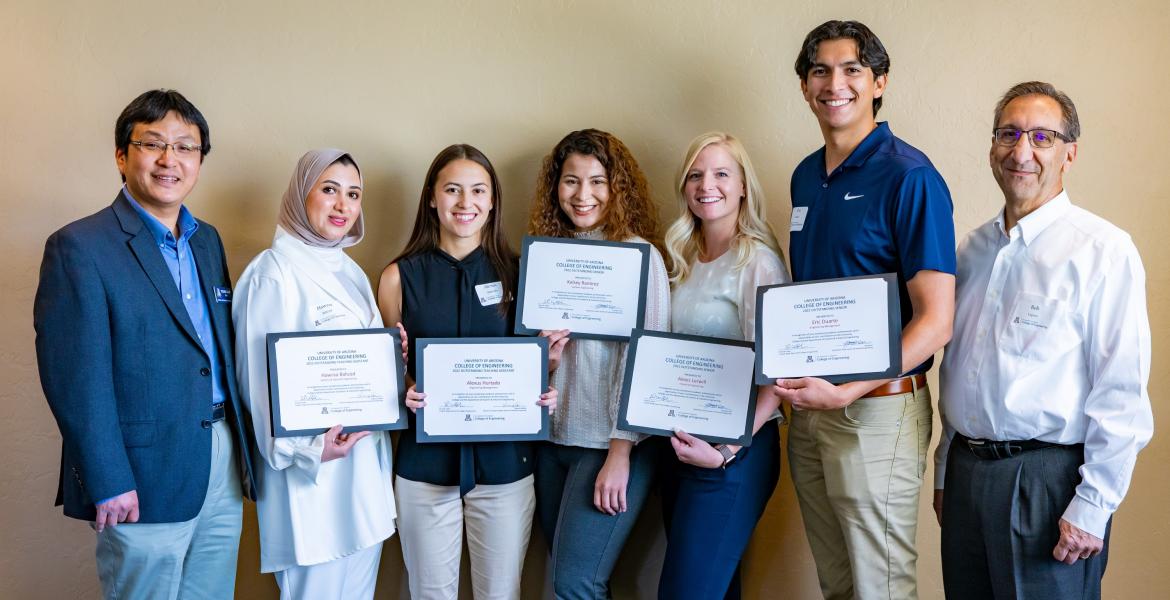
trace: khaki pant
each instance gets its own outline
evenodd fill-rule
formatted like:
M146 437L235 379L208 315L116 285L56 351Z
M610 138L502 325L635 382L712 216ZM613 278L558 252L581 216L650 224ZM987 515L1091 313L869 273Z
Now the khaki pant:
M817 569L822 592L827 600L864 599L912 600L917 598L915 541L919 500L932 428L932 410L928 388L922 387L915 392L882 397L863 398L842 409L826 411L793 411L788 443L790 466L806 532Z
M458 486L440 486L396 477L395 484L400 539L407 570L411 598L415 600L453 600L459 597L459 581L464 529L467 534L473 595L476 600L520 598L520 580L535 508L533 476L512 483L497 485L479 484L461 499Z
M97 536L96 553L97 569L104 596L107 600L228 599L233 597L242 519L242 494L237 462L233 456L232 433L225 421L218 421L213 427L211 464L208 487L202 508L194 519L178 523L123 523L107 528Z

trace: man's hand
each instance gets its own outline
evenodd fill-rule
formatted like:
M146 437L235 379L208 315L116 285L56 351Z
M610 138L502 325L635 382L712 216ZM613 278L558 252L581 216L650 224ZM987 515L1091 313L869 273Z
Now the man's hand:
M1060 532L1060 537L1053 551L1053 555L1055 559L1069 565L1073 564L1079 559L1088 559L1100 553L1103 549L1103 540L1082 530L1061 517L1058 524Z
M684 463L703 468L717 468L722 466L724 461L722 454L706 441L695 437L677 428L670 440L679 461Z
M321 458L322 463L347 456L357 442L371 434L371 431L364 431L348 434L342 433L343 426L339 423L327 431L324 435L324 445Z
M548 362L548 368L550 373L554 371L558 368L561 356L564 348L570 340L570 330L566 329L560 330L542 330L539 334L540 337L546 337L549 343Z
M119 523L125 522L132 523L137 522L139 518L139 505L136 490L131 490L96 505L97 513L94 526L97 533L101 533L106 526L114 527Z
M944 492L943 488L934 490L933 507L937 521L941 528L942 520L942 516Z
M777 379L773 387L777 396L784 402L789 403L792 407L803 410L829 410L838 409L848 405L855 399L843 393L841 388L823 379L814 377L806 377L797 379Z

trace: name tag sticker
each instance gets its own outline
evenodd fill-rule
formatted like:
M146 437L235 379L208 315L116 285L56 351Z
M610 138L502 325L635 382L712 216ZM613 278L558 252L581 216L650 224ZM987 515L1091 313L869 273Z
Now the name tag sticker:
M214 291L215 299L217 303L230 303L231 301L232 292L230 288L215 286Z
M1012 327L1020 327L1035 330L1041 330L1048 329L1059 311L1059 306L1054 303L1023 297L1016 304L1015 310L1010 323Z
M474 286L482 307L497 304L503 299L503 290L501 282L495 282Z
M809 207L805 206L796 206L798 207L793 207L790 226L790 232L796 232L802 230L806 219Z

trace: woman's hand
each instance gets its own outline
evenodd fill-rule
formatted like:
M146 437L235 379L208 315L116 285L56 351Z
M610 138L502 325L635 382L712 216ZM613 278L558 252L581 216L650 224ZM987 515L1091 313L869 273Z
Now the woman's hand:
M400 337L402 357L403 358L404 372L407 370L407 366L409 363L408 358L409 346L407 332L400 321L395 323L395 325L400 331Z
M715 468L723 466L724 462L722 454L707 442L691 435L680 429L676 429L670 440L679 461L684 463L703 468Z
M624 447L611 447L606 460L599 472L595 481L594 498L594 505L600 511L610 515L615 515L627 511L627 490L629 475L629 452L633 442L625 442ZM610 440L612 444L619 440Z
M566 329L560 330L542 330L538 336L548 338L549 345L548 360L548 366L550 374L558 368L563 350L566 345L569 341L570 330Z
M559 395L557 390L550 385L545 393L540 395L540 397L536 404L538 405L547 407L550 415L555 412L557 405Z
M416 391L415 385L411 385L406 393L405 404L412 412L417 412L417 409L425 407L425 400L426 394L421 392Z
M327 431L324 435L324 445L321 458L322 463L347 456L357 442L371 434L371 431L366 431L356 432L348 434L342 433L343 426L338 424Z

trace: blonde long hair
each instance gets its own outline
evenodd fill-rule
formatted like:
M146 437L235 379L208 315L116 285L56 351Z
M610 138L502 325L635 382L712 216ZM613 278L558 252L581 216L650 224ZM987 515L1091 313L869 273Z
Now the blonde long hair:
M679 215L669 228L665 237L665 244L672 263L670 281L676 285L683 282L689 274L691 263L701 250L703 241L700 220L690 211L685 194L686 176L700 152L710 145L717 144L724 148L740 165L745 185L746 196L740 204L735 235L729 248L737 253L736 269L743 269L754 257L757 243L772 249L783 262L784 258L773 230L766 220L765 197L761 186L747 153L742 144L735 136L721 132L709 132L696 137L691 143L677 178L676 193Z

